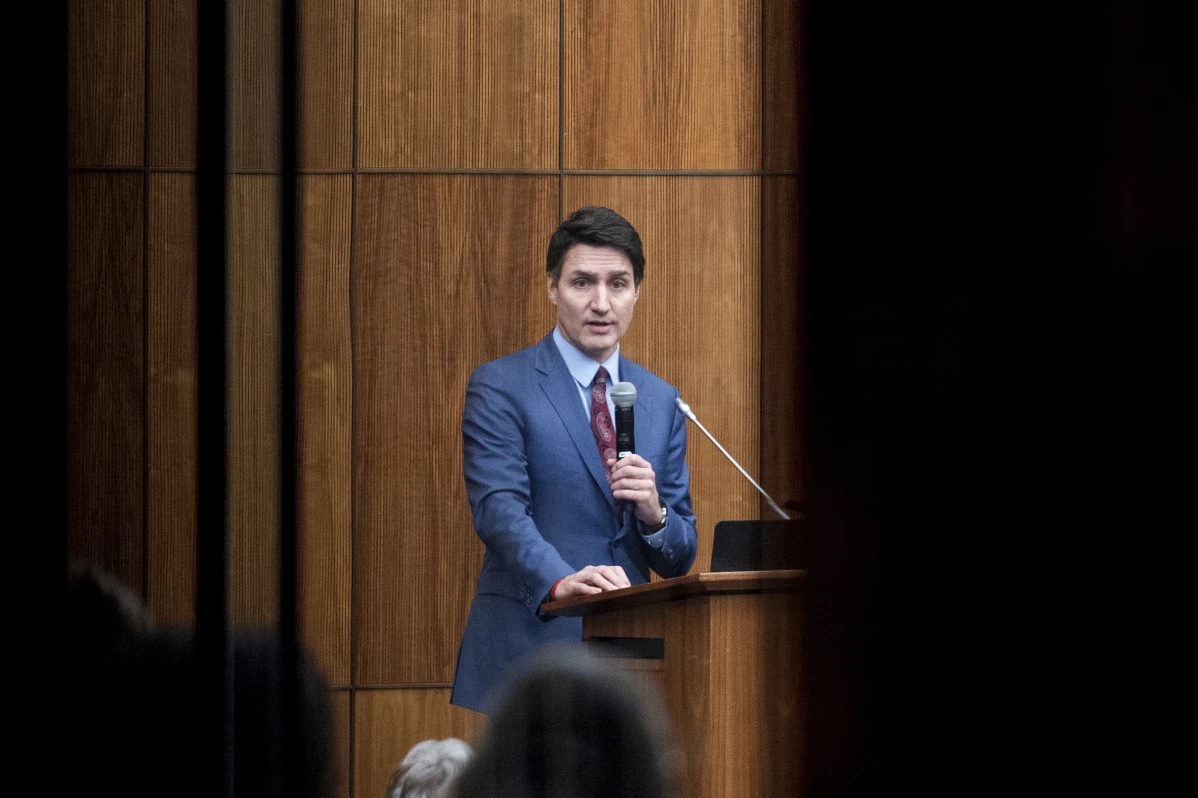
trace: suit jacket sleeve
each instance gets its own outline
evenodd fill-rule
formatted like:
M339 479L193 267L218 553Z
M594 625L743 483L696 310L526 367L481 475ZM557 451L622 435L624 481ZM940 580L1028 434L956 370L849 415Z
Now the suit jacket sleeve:
M462 422L463 444L463 469L476 532L487 548L487 556L497 558L499 567L508 575L508 584L518 585L518 598L535 613L555 582L575 570L543 536L532 519L529 472L524 443L524 417L516 392L522 387L498 376L495 370L480 368L473 373L468 385Z
M666 578L683 575L688 572L697 554L696 520L691 503L689 488L689 474L686 461L687 435L686 421L681 412L673 411L671 415L668 443L662 462L653 462L659 496L668 509L666 527L660 532L665 535L661 548L645 545L650 568ZM672 400L666 406L675 408Z

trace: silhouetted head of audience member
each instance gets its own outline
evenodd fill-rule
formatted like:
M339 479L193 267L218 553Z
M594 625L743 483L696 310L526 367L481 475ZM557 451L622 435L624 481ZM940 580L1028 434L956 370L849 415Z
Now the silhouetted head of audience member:
M669 798L677 794L679 762L664 704L656 688L577 644L546 646L534 652L516 680L510 684L458 782L458 798Z
M461 739L451 737L443 739L432 739L424 740L413 745L393 772L387 791L387 798L451 798L456 780L473 754L471 747Z
M214 671L199 659L192 630L156 627L138 595L101 569L73 565L68 570L67 593L64 741L67 782L85 792L133 797L169 794L173 798L212 795L211 785L231 777L236 796L286 796L290 798L327 798L333 794L331 710L326 679L304 651L285 659L278 634L272 630L238 630L229 633L226 672ZM230 714L228 762L220 756L220 725L211 698L226 696Z
M67 587L67 624L66 653L68 662L89 672L103 665L109 658L118 657L141 645L154 627L151 618L138 596L125 585L103 570L80 562L69 565Z

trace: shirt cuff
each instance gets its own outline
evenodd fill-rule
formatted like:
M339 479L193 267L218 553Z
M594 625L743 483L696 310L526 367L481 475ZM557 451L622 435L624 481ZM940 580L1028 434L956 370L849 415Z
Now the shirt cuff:
M654 533L645 534L642 526L642 536L645 542L649 544L652 548L660 549L663 547L665 540L665 528Z
M668 511L663 503L662 508L663 512L662 521L662 525L659 529L652 531L641 521L637 519L638 528L644 540L651 546L658 549L663 547L665 540L665 531L668 524Z

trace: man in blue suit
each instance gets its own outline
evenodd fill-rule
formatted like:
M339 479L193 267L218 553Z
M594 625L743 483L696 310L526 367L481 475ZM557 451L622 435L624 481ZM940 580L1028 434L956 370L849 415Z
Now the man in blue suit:
M620 354L619 343L632 318L645 268L640 236L628 221L607 207L583 207L564 220L550 239L546 257L548 296L557 309L557 326L538 344L478 367L469 380L462 424L465 480L476 533L486 546L484 562L459 651L451 704L487 713L501 697L496 694L520 661L540 645L566 641L581 642L581 618L547 616L539 610L544 601L617 589L649 581L651 570L666 578L686 574L695 559L697 541L686 460L686 422L676 407L677 389ZM611 443L611 385L625 381L635 385L636 452L618 458Z

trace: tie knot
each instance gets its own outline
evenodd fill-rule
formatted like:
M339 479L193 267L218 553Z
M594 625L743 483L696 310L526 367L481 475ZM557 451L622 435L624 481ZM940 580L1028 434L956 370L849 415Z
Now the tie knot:
M608 374L604 366L600 366L594 378L594 384L599 385L606 385Z

